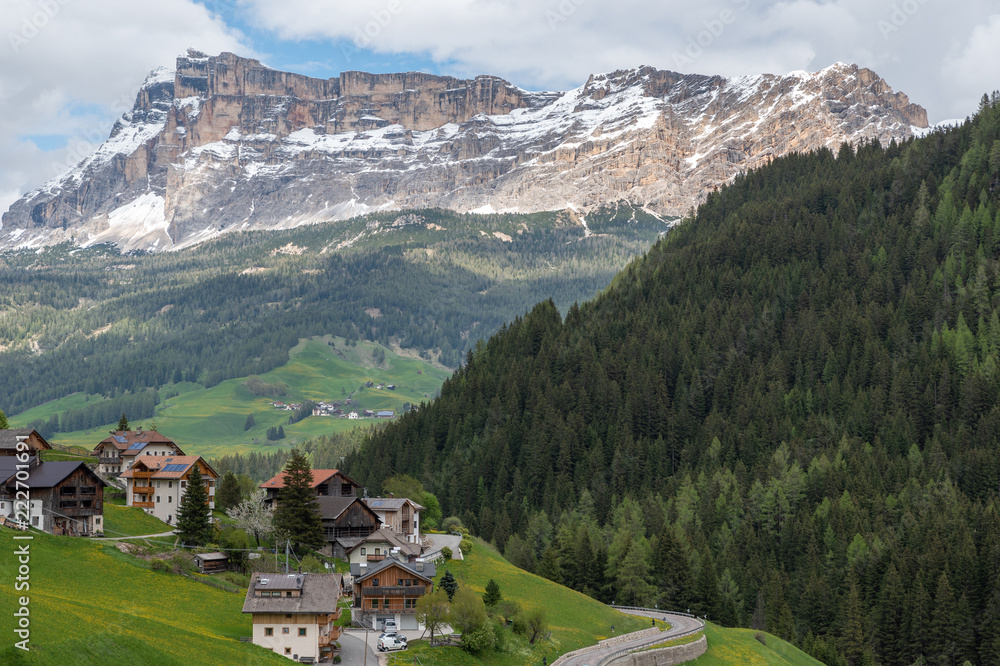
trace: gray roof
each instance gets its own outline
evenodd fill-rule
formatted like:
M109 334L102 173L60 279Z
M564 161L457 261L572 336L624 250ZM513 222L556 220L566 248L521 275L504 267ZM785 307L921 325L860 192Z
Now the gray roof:
M414 501L407 498L394 498L368 497L363 500L368 506L374 510L380 510L384 511L389 510L400 510L405 502L410 502L419 512L425 508Z
M48 444L33 428L13 428L9 429L0 429L0 449L11 450L16 449L17 441L17 436L29 436L34 432L47 446Z
M401 552L409 556L418 556L422 550L420 544L411 544L400 538L390 528L382 527L366 537L357 540L353 547L346 549L351 550L359 545L363 543L379 542L388 543L392 546L399 548Z
M92 476L95 483L104 486L108 485L82 461L43 461L31 470L27 484L31 488L50 488L57 485L64 480L82 466Z
M436 569L434 563L422 563L422 570L418 570L417 567L420 563L402 562L391 557L388 557L378 562L363 568L358 564L351 564L351 574L355 577L355 581L368 577L392 565L396 565L408 571L417 576L428 580L432 580L436 574Z
M339 577L332 574L304 573L286 575L282 574L255 573L248 588L242 613L269 613L312 614L335 613L341 590ZM254 597L254 589L296 589L296 578L302 578L301 597ZM262 578L268 580L267 584L261 583Z
M226 554L219 552L212 552L210 553L196 553L194 557L203 561L216 561L227 560L230 558Z
M353 496L348 497L334 496L318 496L316 500L320 508L320 512L324 520L333 520L339 517L352 504L361 498Z
M337 543L341 546L346 550L351 550L359 543L365 539L365 537L337 537L332 540Z

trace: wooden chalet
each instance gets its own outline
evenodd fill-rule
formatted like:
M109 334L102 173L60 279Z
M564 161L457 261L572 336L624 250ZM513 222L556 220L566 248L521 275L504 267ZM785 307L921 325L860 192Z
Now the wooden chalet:
M362 486L336 469L313 469L311 486L315 489L317 497L356 497ZM266 491L265 504L271 507L279 497L281 490L284 486L285 471L278 474L259 486Z
M118 475L129 469L140 456L184 456L183 452L178 445L168 438L157 432L138 429L133 431L111 431L108 437L98 443L91 455L98 458L98 471L103 474Z
M362 623L375 629L382 629L386 620L393 619L401 630L417 630L421 628L416 617L417 602L423 595L433 593L433 579L436 574L434 564L419 562L402 562L394 558L387 558L370 565L356 564L351 567L354 592L354 614Z
M18 454L18 443L23 441L27 445L30 454L35 455L44 450L49 450L52 448L48 443L36 430L29 428L13 428L0 430L0 457L14 456Z
M23 514L15 514L15 506L20 482L29 489L29 510L28 517L30 526L56 535L90 536L103 532L103 493L106 483L82 461L40 461L37 456L32 456L28 463L28 479L17 479L18 468L18 457L6 456L0 459L0 516L15 522L24 518Z
M366 505L362 499L355 496L345 497L321 496L317 500L322 518L325 539L327 543L322 552L329 556L345 558L352 548L381 527L381 521L378 515Z
M340 576L335 574L302 573L290 574L254 573L248 588L242 613L252 614L252 642L301 663L314 663L328 659L333 655L334 642L340 638L341 628L334 623L341 616L338 602L341 595Z

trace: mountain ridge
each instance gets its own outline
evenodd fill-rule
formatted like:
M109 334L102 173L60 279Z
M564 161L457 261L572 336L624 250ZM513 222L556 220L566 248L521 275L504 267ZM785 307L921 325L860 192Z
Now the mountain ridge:
M119 119L106 143L70 171L23 196L3 217L0 248L35 247L68 241L84 245L110 241L125 249L174 249L189 246L230 230L279 228L346 219L374 211L438 207L460 212L532 212L569 209L587 211L609 201L627 201L661 215L683 214L737 174L786 153L877 140L886 143L919 135L927 126L926 112L870 70L839 62L818 72L735 77L688 75L647 67L591 75L583 86L564 92L529 92L491 74L464 79L420 73L386 74L346 72L324 80L276 70L227 52L213 57L192 50L177 60L175 71L159 67L145 79L132 110Z

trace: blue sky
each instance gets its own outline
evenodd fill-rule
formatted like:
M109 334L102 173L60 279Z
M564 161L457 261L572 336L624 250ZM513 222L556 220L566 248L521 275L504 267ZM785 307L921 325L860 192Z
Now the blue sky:
M462 77L493 73L527 89L565 90L582 84L590 74L646 65L683 72L730 76L821 69L839 60L873 69L894 89L927 108L931 123L972 114L983 92L1000 88L1000 0L741 0L449 0L132 0L4 0L0 31L8 43L0 45L0 212L25 192L44 183L92 152L107 136L115 119L130 108L145 74L157 66L168 66L189 47L215 54L225 50L256 58L273 67L324 78L349 70L388 72L416 70Z

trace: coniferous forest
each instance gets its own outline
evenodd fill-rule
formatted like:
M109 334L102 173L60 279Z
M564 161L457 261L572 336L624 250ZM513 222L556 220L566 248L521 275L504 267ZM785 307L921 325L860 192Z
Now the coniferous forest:
M374 434L347 461L347 472L372 489L392 474L410 473L437 495L446 515L455 514L516 564L603 600L695 611L723 624L767 628L829 664L1000 664L1000 96L993 94L968 124L899 145L868 145L780 158L709 197L696 214L623 271L598 298L561 314L552 302L543 302L468 353L467 363L443 386L441 396Z

